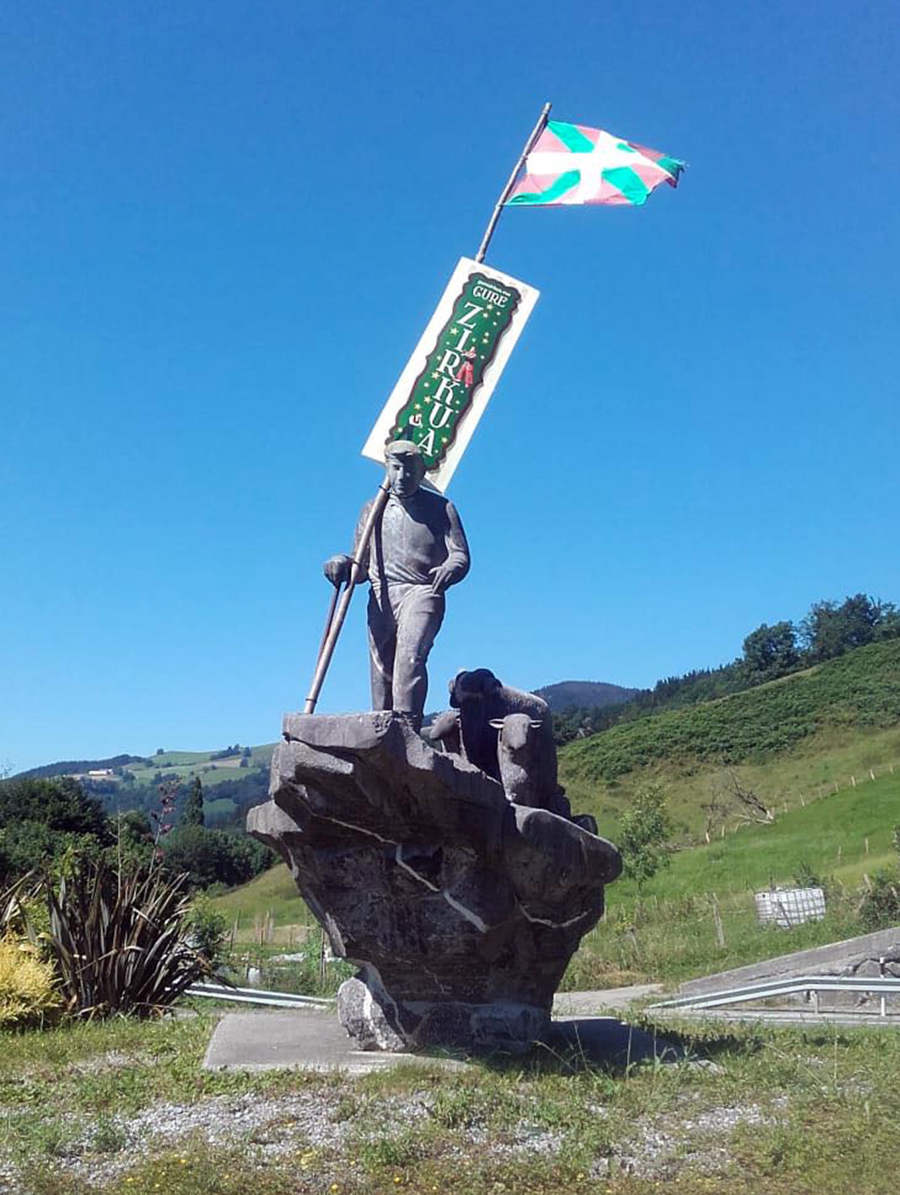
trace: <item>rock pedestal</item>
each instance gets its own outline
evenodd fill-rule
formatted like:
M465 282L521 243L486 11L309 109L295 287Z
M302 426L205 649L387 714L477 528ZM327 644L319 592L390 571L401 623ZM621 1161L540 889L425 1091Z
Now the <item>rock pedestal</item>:
M341 1021L363 1048L399 1051L431 1046L518 1050L537 1038L547 1028L553 996L571 955L604 910L604 886L619 875L622 861L614 845L548 810L511 804L498 781L457 755L439 753L421 739L405 716L386 711L348 716L288 715L272 763L270 801L249 810L248 831L284 857L304 898L327 931L335 954L359 964L358 977L343 984L337 1000Z

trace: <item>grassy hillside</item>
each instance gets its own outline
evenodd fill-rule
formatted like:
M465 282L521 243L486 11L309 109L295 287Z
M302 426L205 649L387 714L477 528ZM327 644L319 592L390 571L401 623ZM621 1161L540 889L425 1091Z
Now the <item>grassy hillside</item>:
M197 752L170 751L151 756L141 763L133 763L127 768L135 775L135 783L140 785L153 783L155 775L160 771L165 778L176 778L182 781L189 780L195 775L200 775L204 789L210 789L223 782L239 778L245 770L240 767L241 755L237 753L223 758L213 758L219 753L215 751ZM252 748L247 761L247 769L263 766L268 768L275 744L265 744Z
M594 812L606 832L613 835L618 815L629 803L634 790L651 780L661 782L673 811L694 836L703 828L702 804L709 801L711 792L726 783L725 769L732 769L768 802L780 807L797 805L862 776L900 762L900 641L893 640L861 648L809 670L718 700L637 719L566 746L560 753L560 777L577 809Z
M128 765L122 777L105 777L98 781L87 781L88 791L98 796L110 813L133 809L149 811L159 808L159 785L178 785L178 810L195 776L200 778L204 792L204 810L208 825L225 825L242 821L246 808L265 799L268 786L268 772L274 743L251 748L244 756L243 750L199 752L176 751L162 752Z
M184 781L200 774L205 788L210 788L236 777L246 769L241 767L242 752L205 751L165 751L146 757L125 754L103 759L60 761L24 771L17 775L39 777L77 774L84 775L91 769L120 768L133 774L135 785L154 784L157 773ZM245 768L268 767L275 744L271 743L251 748Z
M669 866L646 885L645 895L666 899L704 892L723 894L757 891L772 885L790 885L802 869L821 877L830 877L848 887L858 884L862 876L897 860L891 844L892 828L900 822L900 769L896 773L850 787L779 815L771 825L749 825L709 843L675 853ZM617 888L623 899L636 894L633 885L623 881Z
M677 852L639 895L631 881L619 880L607 890L607 918L586 936L564 980L568 988L599 987L611 982L649 979L673 982L853 936L873 928L860 918L861 897L868 879L898 861L891 844L892 829L900 820L900 769L897 774L862 783L781 815L772 825L748 827L714 842ZM826 919L784 930L757 922L754 893L773 886L792 887L814 881L824 883L827 902Z
M287 866L281 862L242 886L214 899L213 906L227 918L229 925L236 926L238 940L251 940L260 926L267 920L274 929L274 941L290 940L292 930L314 924L314 919L300 896Z

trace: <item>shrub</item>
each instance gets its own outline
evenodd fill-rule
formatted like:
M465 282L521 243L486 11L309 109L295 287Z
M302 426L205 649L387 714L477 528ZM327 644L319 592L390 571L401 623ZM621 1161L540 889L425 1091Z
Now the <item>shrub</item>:
M649 784L638 792L631 807L622 817L619 838L619 845L623 858L625 874L635 880L639 889L662 867L668 866L670 847L669 842L673 829L662 792L658 785Z
M191 943L190 898L186 875L171 878L150 864L119 873L103 862L81 858L58 879L45 878L46 894L50 912L50 948L59 972L61 988L71 1012L88 1017L130 1013L140 1016L154 1015L175 1001L190 985L211 973L211 962Z
M189 941L193 948L213 966L222 962L226 953L225 945L228 933L228 923L226 917L214 907L208 897L204 894L196 898L187 915L186 921Z
M872 931L900 924L900 873L896 867L876 872L862 891L859 911L861 920L866 929Z
M0 938L0 1029L6 1029L40 1025L59 1011L62 1002L54 984L53 967L39 958L35 947L9 936Z
M0 876L7 880L52 863L70 848L99 849L113 841L109 824L99 801L87 795L77 781L70 777L47 778L27 776L0 781Z

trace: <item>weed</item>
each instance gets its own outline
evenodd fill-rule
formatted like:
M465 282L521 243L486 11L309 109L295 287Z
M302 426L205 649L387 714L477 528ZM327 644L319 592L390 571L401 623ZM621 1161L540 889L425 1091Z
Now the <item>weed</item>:
M120 1152L127 1145L127 1135L124 1129L115 1120L105 1117L100 1117L96 1123L92 1139L92 1148L96 1153L114 1154Z

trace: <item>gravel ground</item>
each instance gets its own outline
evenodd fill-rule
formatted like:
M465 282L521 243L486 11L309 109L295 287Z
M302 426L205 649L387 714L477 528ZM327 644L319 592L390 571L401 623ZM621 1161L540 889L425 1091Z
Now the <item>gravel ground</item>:
M401 1135L429 1119L436 1094L424 1089L403 1097L353 1097L349 1113L345 1094L330 1088L269 1097L248 1094L214 1097L192 1104L159 1103L131 1116L116 1115L101 1122L85 1119L70 1125L67 1137L58 1145L52 1164L55 1169L102 1187L143 1159L197 1137L213 1146L241 1146L262 1165L291 1153L302 1170L317 1162L319 1151L352 1150L358 1143ZM645 1178L665 1178L685 1167L702 1167L708 1174L720 1170L729 1160L726 1138L738 1124L764 1124L770 1120L756 1105L736 1107L725 1106L636 1121L630 1134L608 1156L596 1159L591 1176L601 1178L613 1168ZM524 1117L497 1141L486 1126L469 1124L459 1130L451 1151L461 1157L475 1149L506 1157L557 1154L564 1140L563 1130L550 1131ZM11 1159L0 1156L0 1192L21 1192L17 1168ZM604 1108L597 1106L597 1117L606 1116ZM346 1165L338 1162L342 1175L346 1178Z
M771 1116L765 1115L756 1104L741 1106L721 1106L691 1115L667 1116L654 1121L638 1123L638 1134L610 1159L601 1159L592 1172L596 1178L607 1173L614 1161L618 1168L643 1178L671 1179L678 1168L703 1169L708 1175L723 1169L730 1159L726 1139L738 1125L761 1125L771 1123Z

